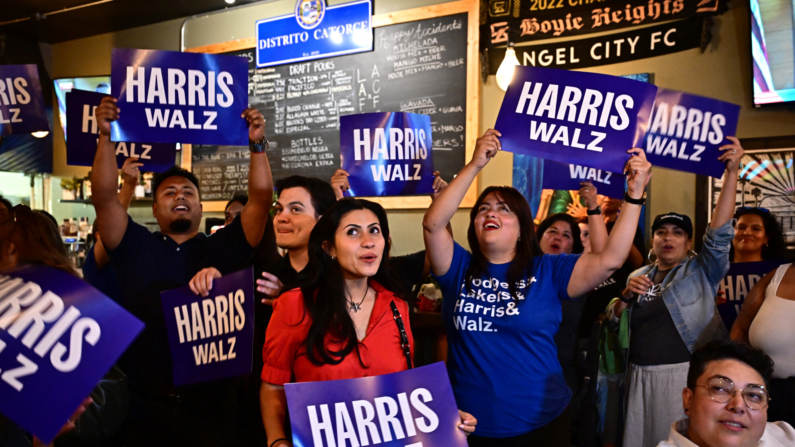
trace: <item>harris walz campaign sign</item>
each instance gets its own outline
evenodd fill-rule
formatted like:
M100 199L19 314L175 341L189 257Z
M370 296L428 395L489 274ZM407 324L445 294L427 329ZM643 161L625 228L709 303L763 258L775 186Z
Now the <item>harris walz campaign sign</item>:
M731 142L724 137L735 135L739 118L740 106L722 101L668 89L658 88L653 111L644 142L647 158L652 164L657 166L720 178L725 170L725 164L717 159L723 154L718 148Z
M572 163L612 172L621 172L629 156L626 151L641 144L653 104L657 88L651 84L608 75L533 67L516 67L513 79L506 92L495 127L502 134L501 141L504 150L565 163Z
M66 140L67 148L67 165L86 166L92 166L98 142L98 125L95 115L95 111L105 94L74 89L66 94L67 136ZM140 170L144 171L163 172L175 164L176 144L121 142L116 142L116 149L117 166L121 168L126 158L138 158L143 165Z
M292 429L293 445L308 447L337 447L358 446L399 447L467 447L466 435L457 428L460 418L445 366L440 362L406 371L378 376L343 380L286 384L285 389Z
M202 297L193 293L188 286L161 292L161 303L163 308L171 351L174 385L181 385L209 381L251 373L253 354L254 315L253 270L249 268L214 280L210 296Z
M244 58L233 56L149 50L123 49L113 49L111 59L111 91L116 92L120 111L119 119L112 123L111 139L115 141L200 144L244 146L248 144L247 122L241 116L248 104L248 64Z
M78 406L92 391L104 375L144 327L142 323L110 299L83 281L63 271L44 266L28 266L0 276L0 387L0 412L47 443L51 442Z
M548 160L544 161L542 189L565 190L579 190L581 187L580 183L588 181L593 183L599 194L609 197L623 200L625 189L625 180L624 175L578 165L560 163Z
M784 261L772 261L768 261L737 263L731 263L729 271L726 276L719 285L719 291L724 291L726 302L717 307L721 317L727 329L731 330L731 328L738 316L748 294L755 284L761 280L764 276L778 268Z
M27 65L0 65L0 136L29 133L40 131L50 131L49 124L45 110L44 101L36 65L31 64Z
M349 174L350 193L354 196L393 196L419 194L429 194L433 192L433 175L432 140L430 116L403 112L383 112L349 115L340 117L340 147L342 166Z

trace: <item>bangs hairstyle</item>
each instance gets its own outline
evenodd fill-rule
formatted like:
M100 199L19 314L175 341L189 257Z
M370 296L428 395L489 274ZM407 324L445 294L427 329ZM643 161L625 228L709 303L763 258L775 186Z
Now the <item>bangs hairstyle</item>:
M45 265L59 269L79 278L79 274L75 271L57 227L49 217L24 205L17 205L9 211L8 215L0 218L0 248L6 254L10 243L14 244L18 265Z
M542 238L544 233L554 224L562 221L568 223L571 229L572 237L573 237L572 254L582 254L584 247L582 243L581 234L577 220L572 216L565 213L558 213L547 217L544 221L541 222L537 228L536 233L538 240Z
M319 179L308 177L294 175L276 181L275 186L278 195L280 196L285 189L296 188L300 187L305 189L311 197L312 205L316 213L316 217L325 214L330 207L336 203L336 197L333 188L330 183Z
M771 212L762 210L757 208L738 208L734 215L734 219L738 220L745 215L754 215L758 216L762 219L766 237L768 237L768 244L763 246L761 252L763 260L782 260L786 258L786 243L781 225L778 220ZM732 242L731 246L729 260L733 261L735 252L734 245Z
M178 166L174 165L165 171L154 176L152 183L152 188L154 200L156 200L157 195L157 191L164 180L175 176L182 177L188 180L196 187L199 198L201 198L201 193L198 178L193 173Z
M348 302L345 283L340 267L325 250L324 246L334 246L336 234L342 220L348 213L358 210L368 210L374 213L378 220L385 243L384 249L377 272L372 278L401 299L406 296L401 290L395 290L399 286L390 270L388 262L391 244L387 215L381 205L367 200L351 198L346 198L338 201L325 212L315 225L311 233L308 246L307 282L301 289L305 308L312 320L305 343L308 359L315 365L329 364L334 365L341 363L351 352L355 351L361 365L367 367L362 361L358 348L359 342L353 322L348 312ZM324 343L326 335L331 335L333 339L344 343L340 350L328 350Z
M520 192L513 187L503 186L490 186L481 193L470 212L470 223L467 234L467 238L472 255L472 259L466 275L466 291L471 292L472 279L482 278L486 275L488 262L480 248L475 226L475 219L481 206L488 195L494 193L500 201L505 203L511 212L515 214L519 221L520 237L516 245L516 254L507 272L507 279L511 296L516 300L517 283L532 272L533 264L533 257L543 254L537 239L531 210L527 202Z

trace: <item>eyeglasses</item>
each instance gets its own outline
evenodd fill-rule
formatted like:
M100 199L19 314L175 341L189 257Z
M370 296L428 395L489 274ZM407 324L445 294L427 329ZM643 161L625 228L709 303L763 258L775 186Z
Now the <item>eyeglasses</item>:
M732 399L736 392L740 392L747 407L753 410L761 410L767 408L770 400L767 391L764 386L758 385L750 385L743 389L736 389L732 382L721 378L711 378L706 385L695 385L698 387L702 387L706 388L712 400L721 403L727 403Z

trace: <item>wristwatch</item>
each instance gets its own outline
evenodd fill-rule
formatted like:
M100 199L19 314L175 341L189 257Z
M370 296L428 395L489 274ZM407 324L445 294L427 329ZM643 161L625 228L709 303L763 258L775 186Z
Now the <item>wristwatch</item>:
M269 141L263 137L262 141L256 142L249 140L250 153L262 153L269 148Z
M590 216L601 215L602 211L600 206L598 206L593 210L587 210L587 215Z
M624 201L631 204L639 205L643 205L646 203L647 193L645 190L643 194L640 199L635 199L631 197L628 193L629 192L625 192L624 197Z

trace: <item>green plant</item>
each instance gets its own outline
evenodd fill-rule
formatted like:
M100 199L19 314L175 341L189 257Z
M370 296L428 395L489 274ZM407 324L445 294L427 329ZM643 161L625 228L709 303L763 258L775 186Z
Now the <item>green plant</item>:
M77 189L79 185L80 179L79 180L76 176L72 178L67 178L65 177L61 179L60 184L61 188L65 190L69 190L73 191Z

